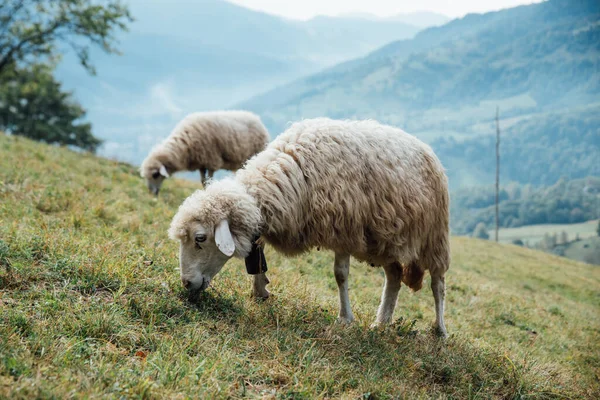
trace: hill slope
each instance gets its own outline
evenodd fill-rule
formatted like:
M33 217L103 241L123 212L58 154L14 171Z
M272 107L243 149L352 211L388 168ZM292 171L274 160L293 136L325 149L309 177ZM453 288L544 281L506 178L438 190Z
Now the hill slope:
M500 109L503 143L503 181L552 185L558 178L557 171L571 179L600 174L595 158L600 151L599 133L600 95L600 3L594 0L551 0L546 2L489 13L468 15L444 25L423 30L412 39L394 42L361 59L351 61L281 87L243 103L241 107L259 112L274 133L280 132L288 121L319 116L338 118L373 118L402 128L431 143L447 166L453 187L493 181L494 165L494 148L491 136L495 131L494 118L497 105Z
M197 187L188 181L168 181L158 201L149 196L134 167L17 138L0 135L0 358L0 396L13 399L82 396L161 398L185 397L370 398L408 397L501 398L597 398L600 362L600 269L526 249L463 238L452 239L453 263L447 278L447 323L451 336L445 343L431 335L429 327L433 317L433 302L429 289L415 294L402 289L394 327L382 332L367 329L374 317L383 280L381 271L354 262L349 287L358 323L346 328L336 325L337 297L331 254L322 251L287 260L267 249L273 298L261 303L249 298L250 281L239 261L231 262L197 304L189 304L178 280L176 243L167 240L165 231L179 203Z

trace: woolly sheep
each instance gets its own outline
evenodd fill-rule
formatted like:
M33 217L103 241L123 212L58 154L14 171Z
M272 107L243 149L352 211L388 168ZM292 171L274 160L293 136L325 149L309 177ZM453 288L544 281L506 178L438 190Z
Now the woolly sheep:
M373 265L382 266L385 272L385 283L374 326L389 323L393 315L401 282L416 291L421 288L425 269L430 272L436 313L435 326L442 335L446 335L444 320L445 274L449 267L449 200L446 175L440 162L429 146L401 130L372 121L337 121L323 118L303 121L294 124L232 177L212 183L206 189L197 191L185 200L174 217L169 230L169 237L180 242L181 283L193 293L205 289L230 257L246 258L253 249L253 240L257 237L287 255L297 255L318 246L335 252L334 273L339 288L340 308L338 322L347 323L354 319L348 295L349 256ZM267 298L267 278L263 272L254 276L254 295Z
M179 122L166 140L155 148L143 162L140 171L141 176L146 179L150 192L157 195L164 180L176 171L191 170L199 170L203 186L216 170L225 169L234 171L240 168L251 157L265 148L269 138L267 131L258 116L252 113L244 111L216 111L192 113Z

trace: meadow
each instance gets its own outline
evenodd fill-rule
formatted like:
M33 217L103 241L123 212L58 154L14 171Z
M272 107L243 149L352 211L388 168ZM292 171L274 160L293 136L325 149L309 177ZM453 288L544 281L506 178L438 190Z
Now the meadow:
M383 330L371 329L383 282L383 271L352 261L349 293L357 321L348 327L336 324L338 300L331 252L317 250L296 258L284 258L267 247L271 297L264 302L251 299L251 279L238 259L227 264L208 291L192 304L180 284L177 258L178 244L167 239L166 230L181 201L200 186L192 181L168 179L158 199L150 196L135 167L86 154L0 134L0 398L18 399L41 398L360 398L364 399L411 398L600 398L600 268L517 246L467 238L452 238L452 265L448 273L446 322L450 336L446 341L432 334L433 299L427 283L417 294L402 288L393 325Z
M593 220L575 224L548 224L530 225L514 228L499 228L499 241L505 243L510 243L514 240L520 239L524 242L528 242L532 246L538 243L544 239L544 235L549 235L551 236L555 234L560 237L561 233L566 232L568 241L573 241L578 237L582 239L598 236L596 231L598 224L598 220Z

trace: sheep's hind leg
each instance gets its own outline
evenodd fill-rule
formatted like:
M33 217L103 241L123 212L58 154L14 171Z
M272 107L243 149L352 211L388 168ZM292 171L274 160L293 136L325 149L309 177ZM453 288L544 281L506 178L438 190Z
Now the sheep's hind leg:
M214 172L213 170L208 169L207 172L207 181L208 181L212 180Z
M253 294L255 298L265 299L269 297L270 293L266 288L266 285L270 283L265 273L254 275L253 288Z
M402 267L397 261L383 267L385 272L385 283L380 303L377 314L376 320L370 327L377 327L389 324L392 319L398 296L401 285L402 271Z
M431 277L431 286L434 298L435 304L436 319L435 323L435 327L439 335L443 337L447 337L447 333L446 328L444 322L444 310L445 288L445 278L443 274L439 275L434 273Z
M340 307L338 319L338 323L346 324L350 323L354 320L349 299L348 290L348 280L350 256L347 254L339 254L335 253L334 272L335 278L338 285L340 301Z

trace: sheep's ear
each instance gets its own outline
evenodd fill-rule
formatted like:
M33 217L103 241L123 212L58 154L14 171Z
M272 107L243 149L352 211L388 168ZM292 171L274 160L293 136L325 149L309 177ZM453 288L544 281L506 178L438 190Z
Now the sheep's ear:
M235 245L229 228L228 221L225 219L218 223L215 229L215 242L219 250L226 256L231 257L235 250Z
M169 176L169 173L167 171L165 166L163 165L162 164L159 170L160 175L161 175L166 178L170 177Z

